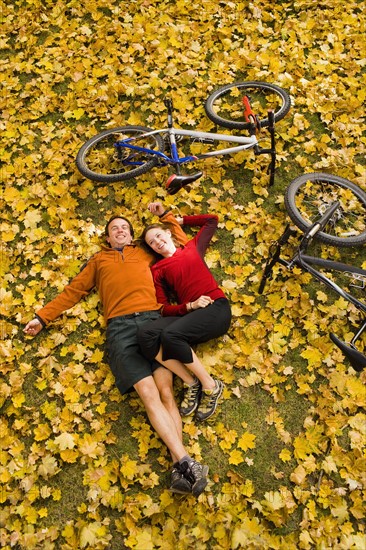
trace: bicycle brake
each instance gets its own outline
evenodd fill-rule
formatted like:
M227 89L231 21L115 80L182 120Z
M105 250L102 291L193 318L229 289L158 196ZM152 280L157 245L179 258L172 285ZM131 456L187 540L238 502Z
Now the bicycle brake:
M354 281L354 284L352 281L350 284L351 287L356 288L363 290L365 290L366 286L366 278L365 276L361 274L357 274L350 272L346 272L343 274L347 277L348 277ZM359 281L359 284L356 284L357 281Z

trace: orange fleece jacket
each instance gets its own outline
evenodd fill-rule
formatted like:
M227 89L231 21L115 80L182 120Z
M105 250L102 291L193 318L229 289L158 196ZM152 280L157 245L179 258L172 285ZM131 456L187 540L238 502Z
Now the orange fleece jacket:
M163 306L157 302L154 284L150 268L153 257L137 244L126 245L121 252L105 246L88 261L77 276L70 282L58 296L37 312L37 316L46 324L55 319L64 311L72 307L91 291L95 287L97 288L103 305L104 316L106 320L119 316L137 312L159 310ZM171 212L167 212L159 221L169 224L173 234L180 244L185 244L188 239Z

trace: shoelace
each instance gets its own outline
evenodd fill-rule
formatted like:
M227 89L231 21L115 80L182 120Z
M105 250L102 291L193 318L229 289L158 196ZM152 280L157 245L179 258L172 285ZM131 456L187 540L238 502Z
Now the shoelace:
M203 391L202 397L201 399L200 410L205 412L211 408L215 402L217 395L219 392L219 387L216 387L212 394L207 394Z
M200 389L200 387L199 383L188 387L187 390L185 397L182 403L182 406L187 407L194 403L197 395Z

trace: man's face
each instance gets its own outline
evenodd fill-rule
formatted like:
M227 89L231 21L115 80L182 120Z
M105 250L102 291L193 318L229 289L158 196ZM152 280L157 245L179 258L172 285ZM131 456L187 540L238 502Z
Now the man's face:
M108 236L106 239L112 248L121 248L126 245L131 244L133 239L131 234L129 225L127 221L121 218L116 218L111 221L108 227Z

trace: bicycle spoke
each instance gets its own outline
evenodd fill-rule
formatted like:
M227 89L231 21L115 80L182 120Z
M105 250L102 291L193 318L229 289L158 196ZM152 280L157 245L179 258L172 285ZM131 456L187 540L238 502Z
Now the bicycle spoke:
M242 90L238 88L233 88L229 90L221 97L216 100L214 107L216 113L220 118L235 120L235 121L245 123L244 113L243 98L246 94L248 96L252 109L261 121L266 118L270 109L276 112L281 108L282 103L281 98L270 90L256 88L252 88L247 88Z
M93 181L108 183L123 181L136 177L147 172L157 164L159 158L150 151L154 150L162 153L164 149L164 142L162 137L146 126L131 126L108 129L96 135L85 142L78 152L76 159L76 164L81 174ZM122 141L130 140L136 146L147 150L137 151L123 145Z
M243 98L247 95L252 110L260 121L262 126L265 127L269 125L268 112L273 111L274 118L276 122L282 119L289 111L291 104L290 98L287 92L278 86L263 82L251 81L253 82L240 82L227 85L218 89L210 95L205 104L205 109L209 118L219 125L233 129L249 129L249 123L244 114L245 108L243 102Z
M337 199L340 203L340 207L337 211L333 220L327 228L327 233L342 238L359 235L366 230L366 217L364 204L348 189L340 187L320 181L310 181L301 188L296 198L296 207L301 211L305 221L310 224L318 217L324 213L327 208Z
M130 137L127 133L115 133L104 137L92 148L88 152L86 156L86 161L90 170L100 174L113 174L131 170L132 167L140 166L147 162L152 156L142 152L134 152L127 148L119 147L116 143ZM140 138L136 143L137 146L153 149L155 148L155 140L147 138Z

